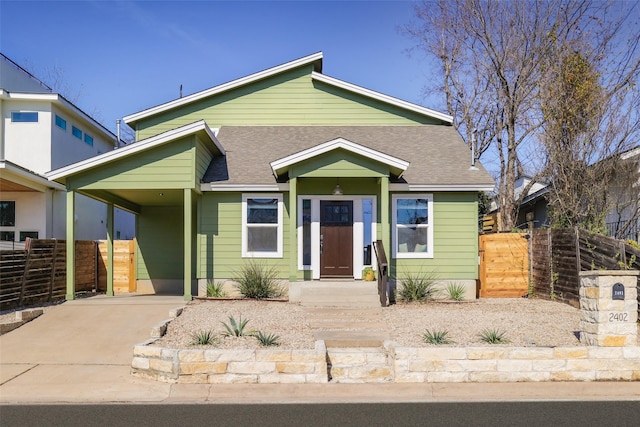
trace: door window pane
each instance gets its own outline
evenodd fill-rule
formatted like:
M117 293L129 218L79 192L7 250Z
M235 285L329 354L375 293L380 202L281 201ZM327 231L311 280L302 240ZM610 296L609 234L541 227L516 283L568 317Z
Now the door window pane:
M311 265L311 200L305 198L302 202L302 249L303 265L307 266Z
M15 201L0 201L0 226L15 226Z

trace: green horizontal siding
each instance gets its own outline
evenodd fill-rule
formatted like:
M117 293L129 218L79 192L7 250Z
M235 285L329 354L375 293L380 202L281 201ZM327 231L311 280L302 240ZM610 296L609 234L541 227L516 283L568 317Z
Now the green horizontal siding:
M195 137L191 136L182 139L131 155L114 162L100 166L70 177L67 182L68 188L73 189L150 189L195 188Z
M388 167L381 163L361 156L346 150L338 149L313 158L308 160L303 161L291 166L289 173L289 177L307 177L311 178L316 177L379 177L389 175Z
M214 279L235 277L240 270L250 259L242 257L241 243L242 233L242 193L206 193L202 195L201 208L201 216L198 234L198 248L199 266L198 277ZM288 278L290 247L288 231L289 218L288 207L288 193L283 193L284 206L283 219L283 258L255 258L254 260L269 266L275 266L280 273L280 278L284 279Z
M438 121L422 115L318 82L314 82L311 77L312 64L284 72L266 79L182 106L139 121L135 124L138 139L146 138L203 119L212 127L235 125L399 125L434 123Z
M196 181L195 183L196 189L199 185L200 181L204 176L213 157L213 156L203 141L199 138L197 138L196 152L195 163L195 177Z
M345 195L372 195L379 196L379 184L377 178L342 178L338 179L314 178L299 178L297 182L298 195L332 195L333 190L338 182Z
M434 193L433 231L434 239L434 259L393 259L391 264L391 275L400 279L406 274L422 272L432 272L442 279L478 279L478 241L477 218L477 193Z
M142 211L137 220L137 236L136 240L138 245L137 260L137 279L182 279L184 272L183 208L179 207L143 207Z

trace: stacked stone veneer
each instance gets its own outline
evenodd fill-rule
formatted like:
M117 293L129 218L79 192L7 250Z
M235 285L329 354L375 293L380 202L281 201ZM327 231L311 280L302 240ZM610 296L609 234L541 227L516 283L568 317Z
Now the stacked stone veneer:
M312 350L297 350L269 349L247 350L199 349L195 350L171 349L152 346L153 340L135 346L131 371L133 375L171 383L322 383L328 382L326 357L326 349L323 341L316 342L316 348Z
M593 347L431 347L419 348L399 347L389 343L384 343L391 354L395 382L499 382L556 381L640 380L640 347L621 347L615 348Z
M640 381L640 346L616 347L577 346L573 347L510 347L506 346L484 347L403 347L389 341L385 342L384 349L329 349L328 354L323 341L318 341L315 350L176 350L142 344L135 346L132 367L133 375L166 382L201 383L326 383L330 372L333 383L410 382L513 382L536 381L586 381L609 380Z
M587 272L580 272L580 307L581 311L580 332L580 341L587 345L611 347L620 346L636 346L638 342L638 328L637 271L591 271ZM616 283L622 284L625 296L623 300L616 300L612 298L613 288Z

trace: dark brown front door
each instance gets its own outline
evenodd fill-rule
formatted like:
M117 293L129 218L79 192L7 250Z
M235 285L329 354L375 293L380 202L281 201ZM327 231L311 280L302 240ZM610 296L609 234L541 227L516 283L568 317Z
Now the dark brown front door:
M321 216L320 221L320 246L321 244L320 269L321 277L353 277L353 201L320 201Z

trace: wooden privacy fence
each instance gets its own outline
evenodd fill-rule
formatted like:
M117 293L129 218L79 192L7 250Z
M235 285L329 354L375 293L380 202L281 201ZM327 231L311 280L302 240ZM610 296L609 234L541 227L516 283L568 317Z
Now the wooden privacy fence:
M601 235L596 235L577 228L573 229L537 229L533 230L531 242L532 255L532 277L535 294L540 297L559 300L579 307L579 272L604 269L611 270L629 269L640 270L640 250L623 241ZM637 283L640 290L640 277Z
M114 292L136 292L135 260L135 240L115 240L113 249L114 255ZM98 289L102 291L106 291L107 283L107 240L102 240L98 242L99 253L98 264Z
M0 251L0 310L62 299L66 293L66 240L35 240L29 239L24 250ZM96 287L96 241L75 241L76 257L76 269L75 274L76 292L91 291Z
M479 272L480 288L480 297L519 297L528 293L529 282L528 277L529 264L527 235L522 233L501 233L497 234L485 234L479 236L480 264Z

